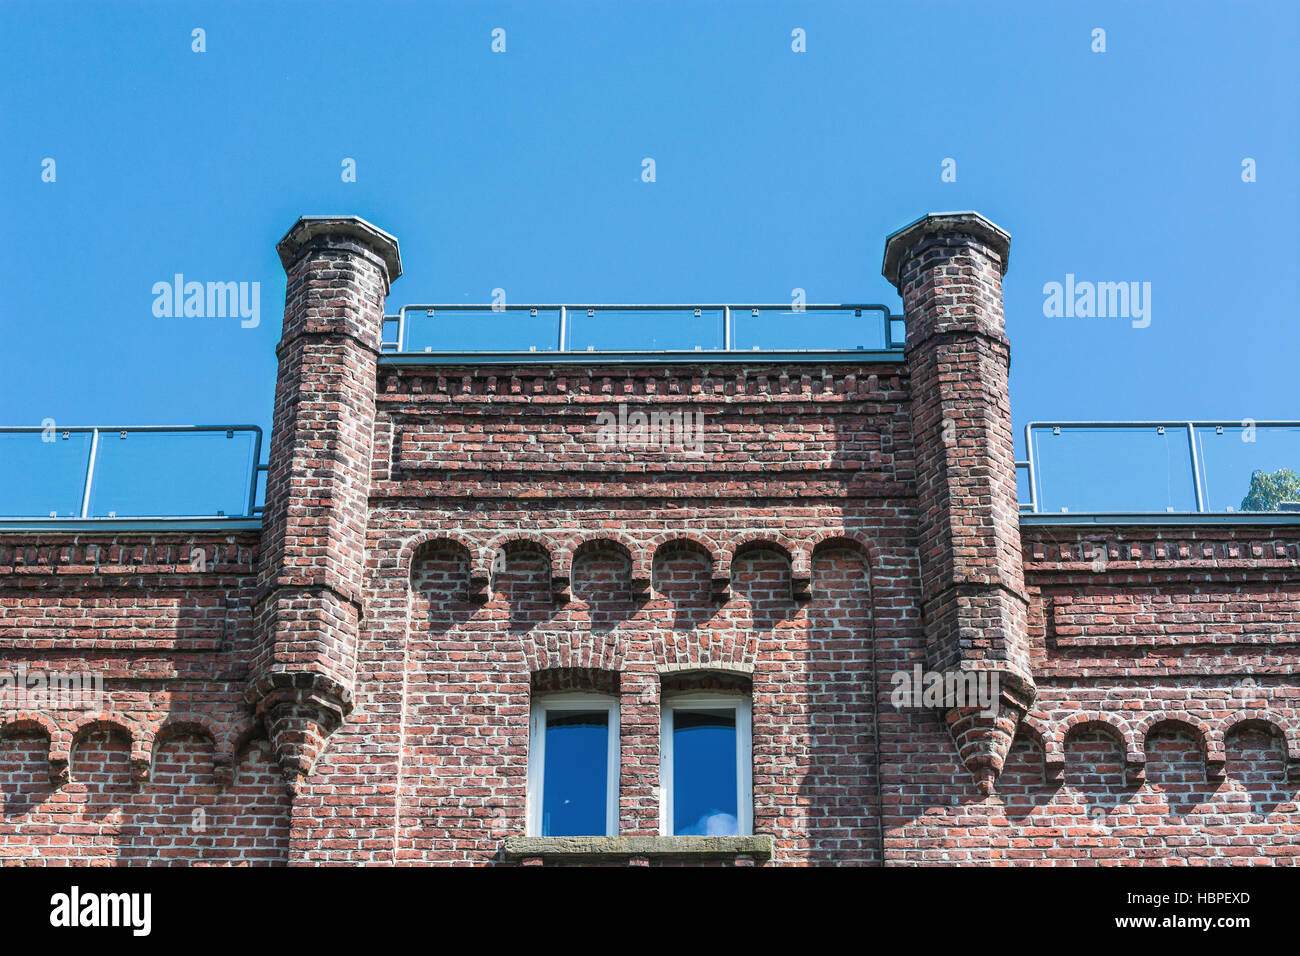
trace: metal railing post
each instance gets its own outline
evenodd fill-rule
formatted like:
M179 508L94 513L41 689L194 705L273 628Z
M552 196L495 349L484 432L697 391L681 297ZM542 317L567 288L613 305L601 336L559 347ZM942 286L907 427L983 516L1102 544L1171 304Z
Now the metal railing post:
M567 308L562 304L559 309L558 336L558 351L563 352L567 351L566 343L567 333Z
M1203 486L1200 470L1200 460L1196 446L1194 422L1186 423L1190 450L1196 500L1198 513L1206 510L1205 506Z
M256 498L260 469L260 450L262 434L259 427L255 432L254 445L250 476L250 485L246 516L253 516L256 505Z
M89 453L81 506L80 517L84 519L88 516L89 506L99 439L99 429L95 427L92 431L92 440Z
M1023 468L1030 473L1030 500L1026 503L1029 505L1028 509L1021 507L1019 509L1022 513L1028 510L1029 513L1035 513L1037 510L1033 495L1032 484L1032 474L1031 463L1027 460L1018 460L1013 463L1017 471L1017 482L1019 469Z
M1039 509L1039 496L1037 482L1037 472L1034 446L1032 440L1032 423L1025 426L1025 433L1026 449L1029 472L1031 504L1032 508L1031 513L1037 513Z
M733 351L733 320L730 306L724 306L723 327L723 347L725 351Z

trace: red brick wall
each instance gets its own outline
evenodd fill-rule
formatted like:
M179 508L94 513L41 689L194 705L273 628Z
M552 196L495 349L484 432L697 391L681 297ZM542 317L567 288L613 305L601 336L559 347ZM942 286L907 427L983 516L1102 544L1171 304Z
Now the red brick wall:
M777 835L777 861L878 861L881 833L889 863L1156 863L1293 862L1300 854L1296 778L1300 699L1295 680L1300 534L1293 528L1024 528L1033 668L1040 693L990 799L981 798L937 715L888 706L889 674L925 657L916 599L917 560L906 507L837 514L865 543L865 553L831 544L811 560L811 601L793 600L790 563L779 550L743 545L763 526L774 546L807 550L803 529L827 519L825 509L785 504L778 513L695 503L685 531L671 502L657 502L630 521L595 502L570 500L562 515L496 497L488 514L432 515L417 495L376 508L368 549L370 621L363 633L360 686L370 727L392 717L393 738L338 729L303 800L326 829L367 823L368 841L326 838L301 855L309 860L491 861L506 835L522 833L530 675L585 668L614 675L623 707L622 829L629 834L656 832L658 689L681 665L711 664L749 675L753 685L755 829ZM0 545L0 643L4 665L103 671L109 697L108 714L6 715L0 750L0 854L6 862L284 863L289 856L289 796L260 729L250 725L242 699L251 644L252 538L61 540L46 533L24 546ZM478 541L492 541L509 527L551 545L552 557L514 546L481 604L470 599ZM664 542L652 552L650 600L633 599L633 566L668 527L702 540L716 557ZM356 778L368 791L336 806L331 780ZM552 601L554 566L569 566L571 601ZM729 556L729 599L714 599L715 569ZM873 647L880 700L878 755L870 694ZM50 783L50 758L70 758L67 783ZM195 572L188 556L196 545L206 553L207 573ZM50 643L60 628L79 640L69 651ZM435 545L442 525L468 544ZM147 778L131 766L133 753L150 761ZM202 807L206 831L195 833L193 810ZM375 756L343 761L367 744ZM222 780L218 751L231 761Z
M0 711L0 859L6 863L101 864L170 861L247 864L284 863L287 855L289 801L280 776L243 701L252 639L251 614L257 534L59 535L44 533L0 540L0 667L38 672L91 672L103 679L103 709Z
M743 370L695 368L569 369L562 375L502 376L491 368L382 370L368 552L371 595L358 658L358 706L368 723L340 729L318 766L310 792L334 793L335 755L367 746L400 765L394 803L356 792L331 809L330 834L304 853L305 859L351 861L374 858L340 837L359 825L378 833L375 817L396 816L387 858L405 862L485 862L500 858L504 837L524 834L529 695L540 675L580 672L617 689L621 710L620 832L626 836L658 833L659 703L663 681L705 668L737 676L752 685L755 830L775 834L778 861L875 862L878 857L870 630L915 627L915 553L904 492L911 462L903 380L892 366L851 365L795 375L762 365ZM658 448L644 464L635 451L580 440L601 410L621 403L649 409L663 404L703 413L704 457ZM482 451L548 436L567 451L555 460ZM782 462L753 465L752 434L794 449ZM824 435L815 461L799 452L799 435ZM869 598L872 563L879 563L876 603ZM379 724L399 732L380 741L368 729ZM469 447L457 441L469 429L476 437Z
M397 253L361 229L330 239L312 226L284 251L291 278L265 529L259 533L0 532L0 669L93 670L105 679L101 711L0 710L0 861L8 863L501 863L505 838L524 834L530 699L539 691L596 686L620 698L619 833L657 834L660 702L667 687L749 686L753 700L754 832L773 834L776 864L1159 863L1295 862L1300 856L1300 661L1300 525L1019 526L1009 508L1005 351L983 319L998 254L921 239L911 276L954 289L910 303L912 325L929 308L933 335L914 339L906 364L849 357L839 362L640 365L402 365L379 361L374 333ZM988 666L1031 672L1023 720L1014 694L1002 702L1008 727L983 726L949 710L895 709L892 676L914 666ZM596 416L620 408L701 413L703 449L602 447ZM999 756L983 792L967 743ZM974 308L974 331L944 323Z
M882 755L884 779L899 779L901 798L886 805L888 862L1101 865L1190 865L1300 862L1300 689L1294 676L1300 653L1300 529L1190 526L1087 528L1035 525L1022 529L1030 605L1031 659L1039 695L1022 725L992 798L980 801L956 770L954 758L932 744L893 763ZM1123 605L1134 626L1121 641L1113 639L1117 616L1109 605ZM1175 624L1166 631L1146 625L1159 619ZM1190 609L1171 617L1170 604Z

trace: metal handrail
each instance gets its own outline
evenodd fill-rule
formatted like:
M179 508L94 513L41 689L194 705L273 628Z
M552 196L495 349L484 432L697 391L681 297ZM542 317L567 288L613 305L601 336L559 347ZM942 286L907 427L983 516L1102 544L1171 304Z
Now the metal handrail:
M255 439L247 480L249 488L245 512L241 515L222 514L167 516L167 520L182 521L224 518L254 518L263 512L265 506L257 504L259 480L268 470L268 464L260 462L263 430L255 425L56 426L0 426L0 434L56 432L65 438L74 433L91 435L78 515L58 517L0 516L6 523L94 521L111 520L92 517L89 513L95 478L95 467L102 433L147 433L228 432L251 432ZM1196 429L1253 427L1257 430L1300 428L1300 420L1241 421L1237 420L1153 421L1034 421L1026 424L1024 430L1026 458L1015 461L1015 468L1028 471L1029 501L1020 503L1020 512L1028 514L1042 514L1039 481L1041 465L1033 437L1036 430L1089 429L1184 429L1187 435L1189 460L1194 485L1197 513L1208 513L1202 463L1196 441ZM115 520L153 519L157 516L114 515ZM685 308L681 306L656 306L651 308L664 309ZM743 306L747 308L764 308L760 306Z
M262 430L258 425L232 424L228 425L187 425L81 426L48 425L34 426L0 426L0 434L12 434L53 432L66 439L72 434L91 434L91 440L87 458L80 501L79 514L68 516L51 515L47 517L7 516L0 510L0 516L6 523L23 522L127 520L154 519L158 516L132 515L115 515L110 519L96 518L89 514L101 434L117 432L121 436L132 433L182 433L226 432L229 438L237 432L253 433L254 442L247 482L249 489L244 513L240 515L209 514L167 516L169 520L185 520L229 518L234 519L254 517L262 512L262 507L257 504L258 476L269 467L261 462ZM4 502L0 502L0 509L4 508Z
M1190 464L1196 502L1196 513L1207 513L1202 461L1196 444L1196 430L1202 428L1239 428L1252 427L1257 430L1277 428L1300 428L1300 420L1243 421L1239 420L1204 420L1194 421L1180 420L1154 421L1033 421L1026 424L1024 430L1026 458L1014 461L1016 468L1028 470L1029 490L1029 501L1020 503L1021 513L1040 514L1041 499L1038 481L1040 466L1033 438L1034 430L1053 429L1057 434L1063 429L1178 428L1186 431Z
M903 323L904 316L892 314L888 306L877 304L796 304L785 302L773 304L527 304L415 304L403 306L396 315L384 315L384 324L397 323L397 339L381 342L381 351L402 354L420 354L407 352L408 313L421 312L433 317L440 312L528 312L535 317L544 312L555 312L558 316L556 352L567 353L574 351L569 346L570 314L584 312L593 317L597 312L662 311L693 311L697 317L704 311L721 311L723 320L722 348L714 351L734 352L734 329L736 314L748 309L753 317L764 311L782 310L795 313L811 311L853 311L858 318L864 310L880 313L883 324L883 340L887 351L903 350L904 338L894 339L894 322ZM685 350L634 350L657 354L693 354ZM501 350L527 356L531 352L524 350ZM603 350L588 349L596 354ZM786 352L799 350L781 349Z

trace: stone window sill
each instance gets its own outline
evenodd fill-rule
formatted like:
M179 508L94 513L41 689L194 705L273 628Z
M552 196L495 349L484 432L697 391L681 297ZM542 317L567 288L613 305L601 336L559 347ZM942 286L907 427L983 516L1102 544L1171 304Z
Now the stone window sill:
M506 837L503 855L509 860L541 859L559 862L583 860L625 861L635 858L699 860L747 857L757 860L768 860L772 853L773 838L769 833L750 836L714 836L570 837Z

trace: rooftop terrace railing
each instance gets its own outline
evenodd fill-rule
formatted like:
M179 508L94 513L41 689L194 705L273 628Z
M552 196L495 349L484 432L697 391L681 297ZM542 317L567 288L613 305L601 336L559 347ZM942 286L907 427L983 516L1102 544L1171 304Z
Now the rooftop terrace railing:
M1255 472L1270 474L1287 468L1300 474L1300 421L1248 421L1032 422L1025 426L1026 459L1017 461L1020 511L1033 514L1142 515L1169 514L1221 514L1290 510L1282 501L1269 501L1268 490L1253 494Z
M1201 515L1206 520L1236 520L1245 512L1288 511L1300 507L1279 498L1275 489L1256 489L1253 475L1289 469L1300 474L1300 421L1173 421L1169 422L1030 422L1025 429L1026 458L1016 462L1021 513L1047 521L1129 516L1141 522ZM167 426L0 426L0 526L63 525L67 523L134 520L169 526L185 522L256 521L262 510L266 465L260 463L262 431L253 425ZM1277 520L1300 520L1298 514L1273 516ZM1283 486L1284 499L1295 493Z
M266 466L261 464L262 430L254 425L159 426L59 426L50 423L40 426L0 427L0 521L54 523L136 519L184 521L254 518L260 513Z
M903 316L892 315L887 306L875 304L692 304L682 305L538 304L496 305L419 304L403 306L396 315L385 316L382 351L400 356L417 354L458 358L467 354L527 357L532 353L611 353L619 355L691 359L698 352L724 353L753 352L902 352L905 332ZM847 338L846 345L827 348L825 343Z

